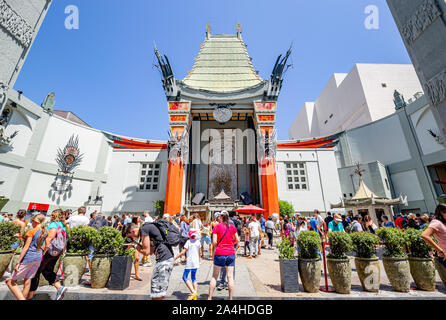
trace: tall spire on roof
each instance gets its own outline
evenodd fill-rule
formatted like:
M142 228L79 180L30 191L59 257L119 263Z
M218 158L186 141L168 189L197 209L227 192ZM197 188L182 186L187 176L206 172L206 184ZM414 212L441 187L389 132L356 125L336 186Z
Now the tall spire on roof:
M241 39L241 33L242 27L240 23L237 23L236 27L237 33L237 38L240 39Z

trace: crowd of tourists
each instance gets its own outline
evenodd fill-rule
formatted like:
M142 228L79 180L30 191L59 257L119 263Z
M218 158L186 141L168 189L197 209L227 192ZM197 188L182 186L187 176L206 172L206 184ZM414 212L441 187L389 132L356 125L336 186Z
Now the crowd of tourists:
M379 227L412 228L423 230L422 238L437 252L438 260L446 267L446 205L440 204L437 208L435 214L426 215L408 214L398 214L391 219L382 214L378 227L369 215L347 216L328 212L324 219L317 209L310 218L296 213L290 218L281 219L265 218L262 213L257 219L256 215L241 218L236 212L215 212L210 222L203 222L197 212L189 216L178 213L172 216L168 214L153 219L147 211L143 216L125 214L106 217L94 212L87 216L85 207L80 207L75 215L69 210L53 210L49 220L42 214L35 214L29 222L25 220L26 210L19 210L14 218L8 215L2 217L1 222L11 222L19 226L21 231L17 236L17 241L11 246L11 250L18 250L23 236L24 243L17 262L7 282L8 287L18 300L32 300L38 287L41 274L57 291L56 300L62 299L67 290L58 279L55 269L56 263L65 250L67 229L82 226L87 226L99 229L105 226L121 231L124 238L124 248L135 248L134 268L135 272L134 279L140 281L139 266L152 267L150 256L154 255L156 260L153 268L151 282L151 299L162 299L166 296L172 270L176 260L184 265L183 280L190 292L187 300L197 300L198 294L197 274L203 259L213 260L213 269L209 287L208 299L212 299L214 290L228 289L229 300L233 297L235 285L235 265L240 249L244 248L242 256L252 260L261 255L263 249L272 249L274 234L287 238L294 244L301 232L311 230L319 234L322 242L327 242L327 235L331 232L366 232L375 233ZM88 258L90 271L95 247L90 246ZM175 240L165 238L167 234L176 236ZM18 281L23 281L23 290L18 287ZM178 245L178 254L173 252ZM433 242L432 235L437 241Z

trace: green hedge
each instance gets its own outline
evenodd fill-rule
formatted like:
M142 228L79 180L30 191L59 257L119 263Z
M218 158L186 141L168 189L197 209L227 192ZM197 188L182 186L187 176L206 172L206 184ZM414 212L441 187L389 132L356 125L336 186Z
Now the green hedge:
M337 259L343 259L348 258L346 253L352 251L353 247L352 242L350 235L342 231L336 231L328 233L328 238L330 246L330 252L327 256L328 258Z
M422 230L418 230L411 228L409 228L405 230L405 231L407 243L407 247L409 252L409 256L413 257L422 258L429 258L430 256L429 252L433 249L421 238Z
M18 240L16 236L17 234L21 232L21 228L18 225L11 222L4 222L0 223L0 251L10 251L11 249L11 245L12 245Z
M314 231L302 231L298 236L297 240L300 251L299 252L299 258L308 259L315 259L320 257L319 253L321 250L321 241L320 237L318 233Z
M91 227L82 226L78 226L73 228L69 228L67 231L67 253L76 253L80 254L84 253L88 253L88 248L98 234L98 232L95 228Z
M377 234L380 240L385 247L384 254L382 254L386 257L395 257L397 258L402 257L406 257L404 249L407 243L406 235L402 229L396 228L390 228L384 227L386 228L381 228L377 230Z
M284 260L290 260L295 259L294 252L294 247L291 242L287 237L283 237L281 242L279 243L277 247L279 251L279 259Z
M111 227L102 227L97 234L93 237L93 245L95 249L95 254L117 254L123 246L124 240L121 234L121 232Z
M379 242L379 239L377 235L367 232L357 232L350 234L351 240L352 238L353 249L356 253L356 257L363 258L372 258L376 257L376 246Z

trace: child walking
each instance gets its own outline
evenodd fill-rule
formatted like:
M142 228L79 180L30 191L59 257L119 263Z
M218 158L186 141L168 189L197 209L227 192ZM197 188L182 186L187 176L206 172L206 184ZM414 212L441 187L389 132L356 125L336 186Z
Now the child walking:
M190 228L188 234L188 239L184 246L183 250L173 259L176 260L180 257L186 254L187 258L185 269L183 275L183 280L191 293L187 299L188 300L197 300L198 293L197 291L197 287L196 272L199 267L200 263L200 259L202 247L201 246L200 239L198 239L198 229ZM191 282L188 278L191 272Z
M45 221L45 216L41 214L38 214L31 219L32 227L34 227L25 234L25 244L21 252L16 266L12 274L12 278L7 281L7 285L10 290L18 300L26 300L31 284L31 280L35 275L40 265L42 258L42 254L44 247L47 234L44 223ZM24 280L23 290L22 292L16 282Z

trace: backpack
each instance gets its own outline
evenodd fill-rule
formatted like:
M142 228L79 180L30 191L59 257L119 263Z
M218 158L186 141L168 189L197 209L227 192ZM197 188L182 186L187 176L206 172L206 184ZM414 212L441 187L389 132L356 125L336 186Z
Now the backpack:
M65 231L59 223L57 231L56 236L51 243L48 251L50 255L54 257L58 256L65 250L67 235Z
M180 231L170 222L165 220L159 219L151 223L154 225L158 228L164 240L163 242L168 245L172 247L176 246L180 243L181 237Z
M354 227L354 223L352 222L350 223L345 227L345 231L348 233L353 233Z

